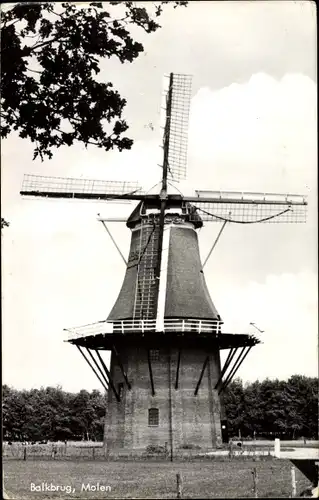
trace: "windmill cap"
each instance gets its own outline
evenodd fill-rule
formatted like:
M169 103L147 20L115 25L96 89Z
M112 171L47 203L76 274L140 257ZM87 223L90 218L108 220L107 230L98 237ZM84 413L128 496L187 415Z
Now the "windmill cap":
M196 229L203 226L203 222L195 207L188 202L183 204L181 197L179 200L169 199L167 203L167 211L165 215L165 219L176 216L182 220L179 222L190 222ZM142 201L137 205L129 217L126 224L128 228L133 228L141 221L142 217L147 215L151 216L155 219L159 217L160 201L158 197L158 199Z

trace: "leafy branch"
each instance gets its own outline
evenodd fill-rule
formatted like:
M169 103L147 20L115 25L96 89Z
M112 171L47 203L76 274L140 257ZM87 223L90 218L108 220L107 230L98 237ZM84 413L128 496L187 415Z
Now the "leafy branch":
M1 93L1 137L5 138L14 131L18 132L20 137L29 139L37 145L34 151L34 158L52 157L54 148L80 141L86 146L92 144L107 151L116 147L119 151L132 148L133 140L124 135L129 126L122 115L127 101L122 98L111 82L99 82L96 77L100 71L100 61L116 57L122 63L133 62L144 50L143 45L132 37L129 27L136 26L147 33L152 33L161 27L157 21L161 14L164 5L169 3L175 7L188 4L184 1L152 3L146 8L132 2L109 1L106 5L96 1L85 5L70 3L17 3L1 15L1 62L2 66ZM63 126L67 121L70 132L63 132ZM61 136L52 135L52 130L58 130Z

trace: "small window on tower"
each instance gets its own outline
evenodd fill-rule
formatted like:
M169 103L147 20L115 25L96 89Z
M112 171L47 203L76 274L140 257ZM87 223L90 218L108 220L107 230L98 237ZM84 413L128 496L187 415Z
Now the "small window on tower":
M159 410L156 408L150 408L148 411L148 425L151 426L158 426L159 424Z
M150 350L150 360L153 361L158 361L159 359L159 350L155 350L154 349Z

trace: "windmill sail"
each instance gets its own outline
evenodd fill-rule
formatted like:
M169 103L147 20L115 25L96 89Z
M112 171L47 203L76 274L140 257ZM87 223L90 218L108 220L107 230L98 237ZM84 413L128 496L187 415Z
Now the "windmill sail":
M307 210L307 199L305 195L287 194L236 192L204 191L196 191L198 197L185 197L183 201L191 204L193 211L190 215L190 220L199 215L203 221L210 222L218 222L226 220L230 222L243 224L267 222L268 223L301 223L306 222Z
M169 79L168 88L165 93L166 101L166 125L164 131L163 145L164 149L164 165L167 161L167 177L172 180L177 182L186 178L187 157L188 135L188 128L191 93L191 75L178 74L172 73Z
M117 181L94 180L82 178L55 177L25 174L23 179L22 188L20 192L21 195L35 196L57 198L102 199L122 198L142 195L142 191L137 182Z

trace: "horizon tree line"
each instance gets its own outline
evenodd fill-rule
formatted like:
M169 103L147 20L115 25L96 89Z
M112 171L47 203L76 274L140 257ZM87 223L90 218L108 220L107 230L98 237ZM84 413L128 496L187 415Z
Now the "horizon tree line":
M286 381L268 379L243 384L242 380L238 378L231 383L223 395L227 417L230 437L245 438L270 438L295 439L299 438L318 439L318 378L311 378L295 374ZM106 395L97 390L89 392L83 389L76 393L65 392L60 386L26 390L19 390L3 384L2 395L3 436L4 441L37 442L79 440L103 441L105 409L107 404Z

